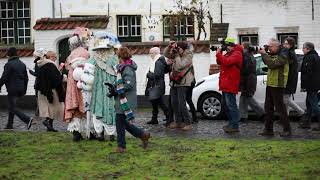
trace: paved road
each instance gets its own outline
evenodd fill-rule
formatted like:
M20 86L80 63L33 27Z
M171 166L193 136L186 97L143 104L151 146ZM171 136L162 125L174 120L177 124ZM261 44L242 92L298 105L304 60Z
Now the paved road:
M137 113L135 123L139 126L151 132L153 136L164 137L170 136L173 137L187 137L194 138L198 137L205 138L260 138L265 139L257 134L263 129L263 124L264 123L250 120L246 123L241 123L240 130L242 132L230 135L223 132L222 128L227 122L223 120L200 120L200 122L194 125L193 130L188 132L184 132L180 130L176 130L168 129L163 126L164 122L163 121L158 125L147 125L146 123L151 117L151 113L143 111ZM297 128L298 124L297 122L292 122L293 135L291 139L320 139L320 132L313 132L309 130L305 130ZM20 121L17 117L15 117L14 126L14 131L26 131L26 125ZM0 131L2 131L6 124L7 120L7 112L4 110L0 110ZM45 132L46 128L42 125L41 118L31 127L30 131L38 131ZM57 130L62 131L66 131L67 127L67 124L59 121L55 121L54 126ZM281 128L276 122L275 125L275 131L280 132ZM30 116L34 114L34 111L23 111ZM283 139L277 135L271 139ZM164 119L163 115L158 119ZM315 122L312 126L316 126Z

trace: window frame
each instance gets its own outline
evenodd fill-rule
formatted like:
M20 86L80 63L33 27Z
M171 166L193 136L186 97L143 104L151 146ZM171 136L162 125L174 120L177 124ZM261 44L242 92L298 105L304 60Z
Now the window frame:
M4 46L15 45L26 45L31 44L31 13L30 0L11 0L9 1L0 1L0 35L0 45L6 45ZM13 24L12 28L9 28L9 23L12 22ZM3 4L1 3L4 3L6 8L4 9L1 8ZM9 11L12 11L12 16L9 17ZM10 3L12 3L12 8L8 8ZM4 17L2 17L2 12L6 12ZM19 16L19 14L22 10L22 16ZM6 36L1 36L5 33L2 32L6 32ZM29 23L28 27L25 23ZM28 13L28 16L26 16L26 13ZM14 39L11 42L10 39ZM22 25L21 27L21 23L22 21ZM13 33L13 35L9 34ZM28 5L28 7L25 6ZM6 24L6 26L3 25Z
M252 46L259 46L259 35L257 34L242 34L244 35L239 35L239 41L241 45L242 43L243 42L247 42L242 40L243 37L248 37L249 39L249 44L250 42ZM256 37L257 39L257 44L253 44L251 40L252 37Z
M141 20L142 16L140 15L117 15L117 35L120 42L141 42L142 36L142 24ZM125 20L126 18L126 22L125 24ZM133 29L134 27L134 31L133 33ZM139 21L140 23L140 24L138 23ZM121 23L120 21L121 18ZM135 22L134 24L132 23Z
M187 40L187 38L194 38L195 36L195 17L191 15L187 16L186 15L184 21L186 25L184 28L184 25L180 19L179 22L175 24L175 31L176 29L174 36L175 40ZM163 15L163 41L165 41L165 39L170 38L170 29L169 23L167 23L166 18L168 18L173 16L175 15ZM191 20L192 24L188 24L188 18L192 18ZM192 27L193 31L192 33L189 33L189 27ZM167 31L169 32L169 34L166 34L166 30ZM184 31L182 33L182 29L183 27ZM165 29L169 29L167 30Z
M298 48L299 34L297 33L277 33L277 38L282 45L284 42L282 42L282 40L281 36L287 36L287 37L283 39L286 39L288 37L292 37L294 38L296 42L295 41L296 45L295 43L296 48ZM294 37L295 35L296 37L295 39Z

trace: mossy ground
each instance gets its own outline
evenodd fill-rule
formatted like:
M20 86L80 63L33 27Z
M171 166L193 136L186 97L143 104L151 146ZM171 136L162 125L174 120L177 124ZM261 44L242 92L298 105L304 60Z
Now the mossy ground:
M201 139L179 138L151 138L149 150L143 150L140 146L140 140L127 137L127 153L123 154L112 153L116 146L116 142L83 141L79 143L72 142L70 133L42 133L20 132L0 132L0 179L126 179L320 179L320 140L268 140L246 139Z

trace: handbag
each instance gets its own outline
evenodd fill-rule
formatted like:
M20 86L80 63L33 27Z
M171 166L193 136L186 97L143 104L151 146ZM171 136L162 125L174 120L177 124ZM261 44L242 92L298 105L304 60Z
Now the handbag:
M182 80L189 72L192 68L192 64L188 66L181 71L179 72L177 71L173 71L171 72L169 77L171 81L176 82L174 83L180 84Z
M156 85L151 87L148 89L149 96L148 94L148 100L150 101L155 100L159 98L160 98L161 94L160 86Z

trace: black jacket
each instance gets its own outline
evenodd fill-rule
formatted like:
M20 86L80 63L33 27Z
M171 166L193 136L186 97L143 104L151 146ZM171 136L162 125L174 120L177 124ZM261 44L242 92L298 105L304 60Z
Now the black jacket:
M13 96L22 96L26 94L28 82L28 77L27 73L26 66L19 58L20 57L10 57L4 67L4 70L2 76L0 80L0 89L5 83L8 94L8 95Z
M64 102L65 97L62 84L63 80L63 76L60 73L56 66L52 63L46 63L46 64L40 67L38 73L38 80L36 86L36 90L40 91L40 93L46 96L49 103L52 103L53 101L53 94L52 90L56 90L59 97L59 101L62 102Z
M149 88L154 86L155 85L159 85L162 94L165 94L165 82L164 78L166 73L168 73L168 69L169 69L164 57L162 55L155 63L155 68L153 73L151 72L150 71L147 75L148 81L147 80L147 85L145 93L146 96L148 96L148 90Z
M286 51L288 57L289 65L289 70L287 83L285 91L285 94L295 94L296 92L298 77L298 63L297 56L294 49L292 48Z
M241 70L240 85L240 90L243 95L248 96L253 96L256 90L257 81L256 66L256 61L253 55L249 54L248 52L244 52L243 57L243 66Z
M320 59L318 54L314 49L304 56L301 68L301 89L309 90L314 91L320 90Z

